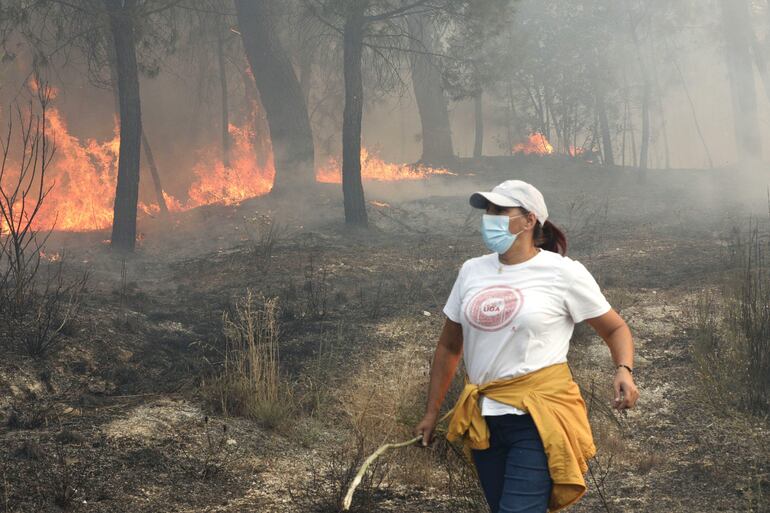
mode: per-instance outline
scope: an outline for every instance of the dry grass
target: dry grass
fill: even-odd
[[[335,512],[340,510],[342,500],[353,478],[365,459],[382,444],[400,442],[413,438],[412,430],[424,413],[426,383],[425,378],[429,362],[422,356],[422,350],[409,343],[400,349],[384,351],[373,360],[371,366],[364,367],[339,388],[338,401],[341,406],[347,438],[340,440],[319,465],[315,464],[308,468],[310,479],[290,492],[294,503],[306,510]],[[405,490],[436,489],[452,497],[457,511],[486,511],[486,505],[473,467],[464,461],[459,447],[451,444],[439,433],[430,449],[412,446],[395,449],[382,455],[368,469],[354,495],[351,511],[376,511],[379,503],[394,493],[398,494]],[[383,324],[380,329],[396,337],[408,333],[415,335],[413,326],[395,320]],[[462,380],[458,376],[456,388],[447,395],[447,405],[451,404]]]
[[[249,250],[256,268],[265,273],[270,267],[271,261],[276,245],[285,236],[285,227],[276,222],[272,216],[257,213],[251,217],[244,216],[243,223],[243,228],[249,242]]]
[[[425,412],[428,372],[430,364],[423,350],[408,341],[400,350],[384,352],[370,368],[362,369],[347,387],[348,392],[343,401],[354,432],[366,442],[366,456],[383,444],[405,441],[413,437],[412,431]],[[440,432],[435,435],[433,445],[427,449],[415,446],[396,449],[382,456],[380,465],[387,471],[386,478],[388,483],[394,483],[411,488],[434,488],[463,501],[457,505],[464,511],[485,511],[486,505],[474,468],[464,458],[459,445],[449,443]],[[382,325],[381,330],[395,336],[408,333],[419,340],[422,335],[419,328],[395,320]],[[452,405],[461,387],[462,376],[459,371],[445,401],[446,408]]]
[[[588,473],[586,481],[592,494],[596,495],[603,511],[610,512],[614,510],[611,505],[615,494],[613,483],[616,479],[618,467],[624,468],[632,463],[628,455],[628,445],[626,441],[629,435],[627,427],[621,419],[617,418],[615,412],[607,405],[609,401],[607,388],[597,388],[596,377],[594,372],[589,383],[581,392],[585,398],[592,433],[597,451],[594,457],[588,460]],[[579,384],[585,380],[576,375],[576,380]]]
[[[687,313],[694,330],[692,353],[706,393],[704,398],[720,410],[732,405],[750,413],[762,415],[770,413],[770,273],[766,245],[755,226],[746,239],[734,238],[729,253],[735,268],[722,287],[716,291],[703,290],[690,305]]]
[[[291,499],[301,510],[322,513],[335,513],[343,510],[342,504],[349,485],[352,481],[357,471],[368,455],[366,442],[362,433],[357,432],[353,440],[343,443],[332,450],[328,457],[319,464],[314,464],[308,468],[310,479],[304,481],[297,487],[289,487],[288,492]],[[381,459],[374,462],[364,476],[356,492],[350,511],[355,512],[366,512],[376,510],[377,498],[387,490],[388,486],[386,479],[392,466],[388,459]]]
[[[232,314],[225,312],[223,318],[225,341],[224,359],[221,374],[204,386],[204,390],[220,412],[226,415],[244,416],[255,420],[265,427],[274,428],[286,419],[293,411],[291,390],[282,380],[279,361],[277,303],[275,298],[267,299],[247,289],[246,295],[235,302]]]

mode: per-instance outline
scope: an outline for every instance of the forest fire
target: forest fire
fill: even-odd
[[[518,0],[0,0],[0,501],[1,513],[156,511],[218,512],[509,511],[770,512],[770,295],[770,225],[760,220],[770,203],[770,1]],[[498,195],[500,205],[522,205],[530,215],[488,216],[476,193]],[[514,470],[497,442],[510,435],[529,441]],[[481,392],[524,415],[485,416]],[[515,469],[515,480],[530,483],[524,493],[498,493]]]
[[[554,151],[553,147],[544,135],[538,132],[535,132],[528,137],[526,141],[515,145],[512,150],[513,154],[536,155],[551,155]]]
[[[252,143],[252,134],[249,128],[243,128],[230,124],[229,131],[233,143],[230,156],[230,166],[226,167],[214,148],[204,150],[203,159],[196,164],[193,170],[197,178],[188,191],[189,200],[183,205],[176,203],[176,210],[185,210],[203,205],[215,203],[234,204],[248,198],[266,194],[271,190],[275,175],[272,153],[261,163],[257,161],[257,155]],[[254,125],[247,123],[246,127]]]
[[[363,180],[380,181],[420,180],[432,175],[457,175],[443,168],[433,168],[421,165],[413,166],[386,162],[363,147],[361,153],[361,174]],[[330,159],[329,164],[316,172],[316,181],[326,183],[341,183],[341,164],[335,159]]]
[[[102,142],[92,139],[81,140],[69,133],[66,122],[58,109],[49,105],[46,112],[48,137],[55,143],[56,152],[45,178],[46,186],[51,188],[34,222],[34,229],[55,229],[63,231],[83,231],[104,229],[111,227],[119,151],[119,128],[117,121],[112,139]],[[163,190],[163,195],[169,211],[178,212],[214,203],[234,204],[249,198],[266,194],[271,190],[275,175],[272,154],[258,160],[254,145],[253,120],[248,119],[241,127],[231,124],[229,128],[232,144],[230,151],[230,166],[225,166],[216,144],[203,149],[193,169],[195,179],[187,191],[187,198],[184,202]],[[444,169],[388,163],[374,154],[362,148],[362,179],[376,181],[420,180],[432,175],[451,175],[456,174]],[[341,167],[339,162],[333,159],[316,171],[316,180],[323,183],[341,183]],[[156,215],[160,209],[156,201],[138,203],[138,210],[148,215]]]
[[[112,202],[117,174],[117,166],[119,150],[119,134],[116,126],[113,139],[101,143],[91,139],[83,142],[68,133],[65,122],[57,109],[51,108],[47,111],[48,131],[57,148],[52,167],[47,171],[46,180],[52,189],[44,201],[48,204],[55,205],[55,210],[41,207],[39,225],[49,227],[55,225],[57,229],[66,230],[96,229],[109,226],[112,220]]]

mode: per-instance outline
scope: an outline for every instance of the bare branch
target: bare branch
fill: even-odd
[[[410,4],[376,15],[365,16],[365,22],[373,22],[380,21],[393,18],[397,16],[402,15],[407,13],[411,10],[422,5],[426,4],[430,0],[419,0]]]

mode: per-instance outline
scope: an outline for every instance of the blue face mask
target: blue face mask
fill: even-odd
[[[524,230],[514,234],[509,231],[509,221],[511,217],[522,217],[520,216],[512,216],[483,214],[482,218],[481,229],[482,236],[485,244],[490,250],[502,254],[506,252],[513,244],[518,234],[522,233]]]

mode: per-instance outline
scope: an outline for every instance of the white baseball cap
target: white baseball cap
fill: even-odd
[[[526,182],[519,180],[508,180],[498,185],[490,192],[476,192],[471,195],[469,201],[471,206],[480,209],[486,209],[489,202],[502,207],[522,207],[529,211],[534,213],[542,226],[548,217],[548,211],[542,193],[532,185]]]

